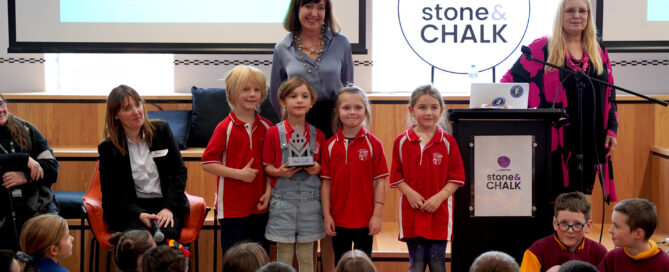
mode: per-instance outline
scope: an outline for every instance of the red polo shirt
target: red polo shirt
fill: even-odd
[[[286,142],[290,141],[291,136],[295,129],[286,121],[284,121],[272,127],[267,131],[263,147],[263,165],[273,165],[278,168],[282,165],[282,151],[280,146],[281,142],[279,136],[278,125],[284,125],[286,132]],[[317,134],[314,155],[314,161],[320,163],[320,155],[325,142],[325,137],[324,133],[317,129],[316,130]],[[306,132],[303,133],[307,141],[307,145],[310,145],[311,136],[308,122],[305,122]],[[271,185],[273,189],[278,179],[274,176],[271,180]]]
[[[383,147],[379,139],[367,131],[363,127],[350,142],[344,136],[341,129],[333,137],[329,139],[323,152],[321,179],[326,180],[331,180],[331,186],[330,211],[336,226],[347,228],[363,228],[369,226],[369,221],[373,214],[374,208],[374,181],[389,175]]]
[[[265,190],[265,177],[262,164],[262,145],[267,129],[271,127],[271,122],[257,114],[253,124],[248,124],[237,118],[234,112],[230,112],[229,116],[218,124],[202,156],[202,165],[213,163],[222,164],[230,168],[242,169],[253,158],[252,168],[260,170],[254,180],[250,183],[231,178],[218,177],[218,182],[215,201],[214,205],[218,213],[217,218],[236,218],[249,216],[253,213],[264,213],[268,210],[258,211],[256,207],[258,201]],[[251,133],[247,133],[247,126],[251,126]]]
[[[421,194],[426,200],[440,191],[449,182],[464,186],[464,169],[458,146],[454,138],[438,127],[433,137],[421,150],[420,139],[412,127],[398,136],[394,143],[390,182],[391,187],[396,187],[400,182],[405,182],[414,190]],[[400,228],[399,239],[418,237],[434,240],[450,240],[452,235],[453,197],[448,197],[434,213],[429,213],[418,210],[412,209],[407,199],[402,195],[399,210],[399,222]]]

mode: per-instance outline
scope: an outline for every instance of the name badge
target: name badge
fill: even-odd
[[[163,157],[167,155],[168,153],[168,149],[161,149],[163,150],[159,150],[153,151],[151,153],[151,157],[155,158],[158,157]]]
[[[11,194],[13,198],[21,198],[22,196],[22,190],[20,189],[15,189],[11,191]]]

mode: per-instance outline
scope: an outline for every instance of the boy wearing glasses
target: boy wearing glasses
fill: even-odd
[[[658,218],[655,205],[645,199],[634,198],[621,201],[614,207],[614,211],[611,218],[612,224],[609,230],[616,248],[607,254],[599,265],[599,270],[603,272],[624,271],[669,271],[669,255],[659,249],[656,243],[649,239],[652,235],[657,225]]]
[[[557,268],[553,268],[571,260],[578,260],[590,263],[596,266],[601,262],[607,252],[606,248],[600,244],[585,237],[585,234],[589,232],[592,222],[590,219],[591,207],[590,201],[580,192],[570,192],[561,194],[556,198],[554,210],[553,227],[555,231],[553,235],[541,239],[532,244],[525,252],[523,258],[520,269],[521,272],[533,272],[546,271],[552,268],[555,272]]]

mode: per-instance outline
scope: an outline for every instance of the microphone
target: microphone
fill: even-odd
[[[521,48],[521,51],[524,55],[529,56],[531,57],[532,53],[531,54],[531,49],[527,46],[523,45]]]
[[[165,237],[163,233],[161,231],[156,220],[155,219],[151,219],[151,224],[153,228],[154,232],[154,238],[155,242],[159,243],[163,241]]]

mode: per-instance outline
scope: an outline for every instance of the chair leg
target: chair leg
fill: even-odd
[[[198,244],[199,236],[194,242],[194,247],[195,265],[195,272],[199,272],[199,242]]]
[[[84,261],[85,249],[84,251],[85,243],[85,235],[84,218],[82,215],[80,223],[80,254],[79,259],[80,257],[80,262],[79,271],[84,272]]]
[[[106,272],[110,272],[111,258],[111,252],[113,251],[109,250],[107,252]]]
[[[96,251],[95,258],[95,263],[94,270],[95,272],[99,272],[99,263],[100,247],[99,242],[98,244],[96,240],[95,243],[95,253]],[[95,239],[94,237],[93,239]]]
[[[214,212],[214,222],[213,235],[214,239],[213,244],[214,245],[213,252],[213,267],[212,271],[215,272],[217,271],[217,261],[218,253],[217,255],[219,241],[218,240],[218,221],[216,217],[216,212]]]

